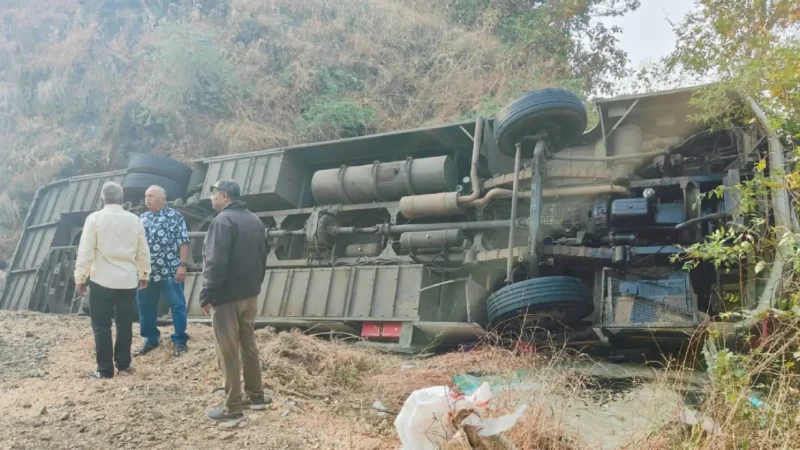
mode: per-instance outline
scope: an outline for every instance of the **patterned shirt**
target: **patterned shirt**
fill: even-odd
[[[189,242],[188,230],[183,215],[166,205],[161,211],[155,214],[149,211],[142,214],[141,218],[151,255],[151,281],[155,282],[175,278],[180,261],[179,249],[181,245]]]

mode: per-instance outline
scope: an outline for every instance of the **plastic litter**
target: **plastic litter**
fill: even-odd
[[[752,396],[748,398],[749,402],[753,407],[758,408],[764,405],[765,404],[763,401],[756,397]]]
[[[519,406],[514,413],[496,418],[479,418],[478,423],[474,426],[481,427],[477,434],[482,437],[495,436],[511,429],[527,410],[527,405]]]
[[[717,436],[723,435],[720,425],[714,420],[710,418],[704,417],[699,413],[685,407],[680,414],[680,420],[684,425],[695,426],[700,425],[704,431],[712,435]]]
[[[411,393],[395,421],[395,426],[404,450],[433,450],[440,449],[464,426],[477,427],[479,436],[492,436],[503,432],[511,428],[526,410],[527,406],[519,407],[516,412],[499,418],[485,419],[480,416],[488,406],[491,399],[490,385],[484,382],[469,395],[461,394],[458,389],[454,390],[447,386],[436,386],[417,390]],[[453,423],[455,417],[459,417],[460,423]],[[466,415],[462,420],[459,416]]]
[[[479,388],[482,383],[479,377],[468,374],[462,375],[457,375],[453,377],[453,383],[456,388],[462,393],[466,395],[471,395]]]
[[[373,403],[372,408],[377,411],[377,415],[381,417],[384,417],[388,415],[387,410],[384,404],[378,400],[377,400]]]

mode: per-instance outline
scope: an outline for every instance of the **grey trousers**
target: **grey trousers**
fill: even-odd
[[[261,366],[259,354],[254,335],[255,319],[257,312],[257,301],[256,296],[212,308],[211,315],[214,334],[216,351],[223,377],[226,400],[225,405],[228,412],[237,413],[243,411],[240,373],[243,373],[245,393],[249,398],[258,398],[263,397],[263,386],[261,376]]]

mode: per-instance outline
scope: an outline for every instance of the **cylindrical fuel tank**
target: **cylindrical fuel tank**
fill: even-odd
[[[317,204],[350,204],[369,203],[379,201],[395,201],[405,196],[445,192],[455,190],[458,180],[457,170],[451,155],[417,159],[408,158],[404,161],[382,163],[378,162],[368,165],[349,167],[344,165],[339,168],[316,171],[312,177],[311,186],[312,192]]]
[[[411,232],[403,233],[400,237],[400,245],[402,250],[411,250],[425,248],[444,248],[457,247],[463,244],[464,239],[463,232],[458,229],[453,229],[449,230],[445,230],[425,232]]]
[[[399,206],[402,215],[408,219],[428,217],[457,215],[461,213],[462,211],[458,202],[458,192],[408,196],[400,199]]]

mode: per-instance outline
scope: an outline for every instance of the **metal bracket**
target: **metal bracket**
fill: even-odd
[[[337,189],[340,195],[340,197],[346,200],[347,204],[353,204],[352,200],[348,196],[344,187],[344,181],[345,173],[347,169],[347,165],[341,165],[338,172],[338,180]]]
[[[407,191],[411,196],[416,195],[411,178],[411,172],[413,161],[413,157],[408,157],[405,162],[405,171],[404,178]]]
[[[378,201],[383,202],[387,201],[380,195],[378,188],[378,168],[380,164],[380,160],[374,160],[371,170],[372,181],[372,185],[375,197]]]
[[[543,244],[540,233],[541,225],[541,209],[543,185],[544,171],[546,164],[546,155],[549,149],[549,146],[546,137],[537,141],[532,162],[531,193],[529,223],[528,227],[529,231],[528,250],[529,248],[528,263],[528,276],[532,278],[539,276],[539,260],[542,253],[542,246]]]

